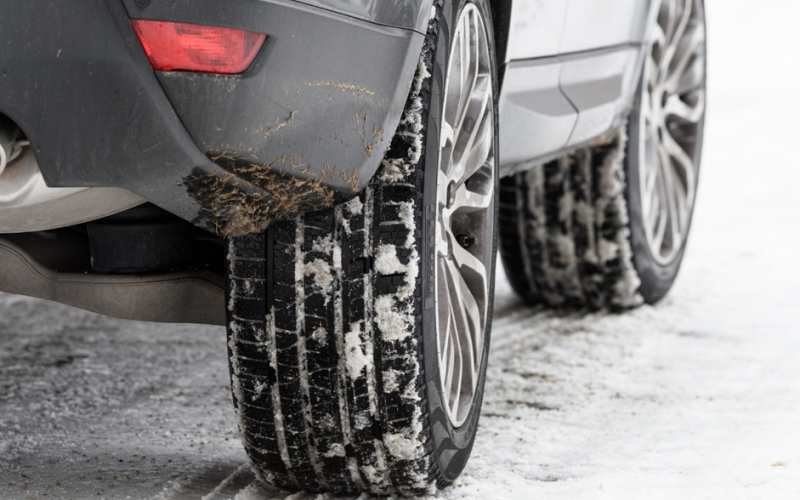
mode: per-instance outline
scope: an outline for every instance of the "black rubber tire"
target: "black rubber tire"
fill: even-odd
[[[328,491],[339,494],[366,491],[381,495],[423,495],[445,487],[461,473],[471,452],[480,411],[489,337],[487,330],[479,389],[466,423],[454,430],[441,404],[433,296],[434,230],[439,121],[450,32],[465,1],[437,1],[437,17],[431,22],[416,78],[400,125],[380,169],[365,191],[348,203],[270,226],[267,232],[228,239],[228,340],[233,398],[242,440],[260,480],[289,490]],[[395,261],[392,274],[384,275],[375,262],[388,252]],[[487,0],[475,0],[488,23],[491,31],[491,15]],[[492,256],[496,253],[497,237],[495,233]],[[497,148],[497,125],[495,121],[495,152]]]
[[[535,305],[623,309],[641,305],[642,299],[638,292],[639,279],[631,260],[630,232],[625,195],[625,178],[624,161],[627,138],[624,126],[596,145],[579,150],[565,157],[514,175],[501,180],[500,232],[502,261],[513,289],[528,302]]]

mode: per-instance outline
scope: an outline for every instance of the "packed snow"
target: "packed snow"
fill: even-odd
[[[796,116],[800,115],[797,58],[788,53],[800,40],[794,25],[800,17],[800,3],[790,0],[763,2],[709,0],[710,90],[705,154],[696,216],[686,260],[674,290],[662,303],[622,314],[536,310],[520,304],[500,271],[485,401],[472,460],[452,488],[437,494],[441,499],[602,498],[626,499],[797,498],[800,493],[800,319],[800,266],[798,262],[800,207]],[[0,498],[10,500],[34,498],[313,500],[324,496],[264,489],[256,483],[239,440],[229,390],[225,335],[223,328],[141,323],[112,319],[44,301],[0,294]]]

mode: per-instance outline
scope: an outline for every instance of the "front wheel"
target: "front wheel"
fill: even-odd
[[[229,314],[228,337],[233,397],[242,439],[258,476],[266,483],[293,490],[412,495],[427,494],[452,482],[464,468],[475,438],[486,369],[494,285],[497,168],[496,79],[490,12],[487,1],[444,2],[428,31],[420,64],[402,119],[382,166],[366,190],[346,204],[272,225],[265,233],[229,238],[228,300]]]

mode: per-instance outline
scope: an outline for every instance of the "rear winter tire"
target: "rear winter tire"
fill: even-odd
[[[491,321],[496,245],[496,76],[489,4],[486,0],[437,2],[437,17],[431,22],[420,63],[401,123],[378,173],[364,192],[346,204],[271,225],[266,232],[228,239],[228,342],[234,405],[243,442],[260,480],[286,489],[346,493],[368,491],[377,494],[422,495],[446,486],[462,472],[471,451],[480,411]],[[478,38],[485,44],[483,54],[465,76],[474,77],[469,96],[483,90],[483,108],[466,106],[456,113],[460,123],[441,134],[449,111],[446,87],[456,45]],[[450,155],[463,160],[462,176],[456,179],[448,163]],[[467,302],[442,304],[455,281],[457,289],[451,293]],[[476,31],[459,42],[460,25]],[[462,126],[471,139],[459,142]]]

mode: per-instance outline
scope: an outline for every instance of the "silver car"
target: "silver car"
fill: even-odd
[[[478,427],[490,338],[497,250],[513,288],[530,304],[621,310],[660,300],[673,284],[685,249],[697,187],[705,111],[705,15],[701,0],[29,0],[4,4],[0,18],[0,291],[36,296],[120,318],[226,326],[235,417],[256,474],[263,482],[293,490],[409,495],[428,494],[453,482],[466,466]]]

